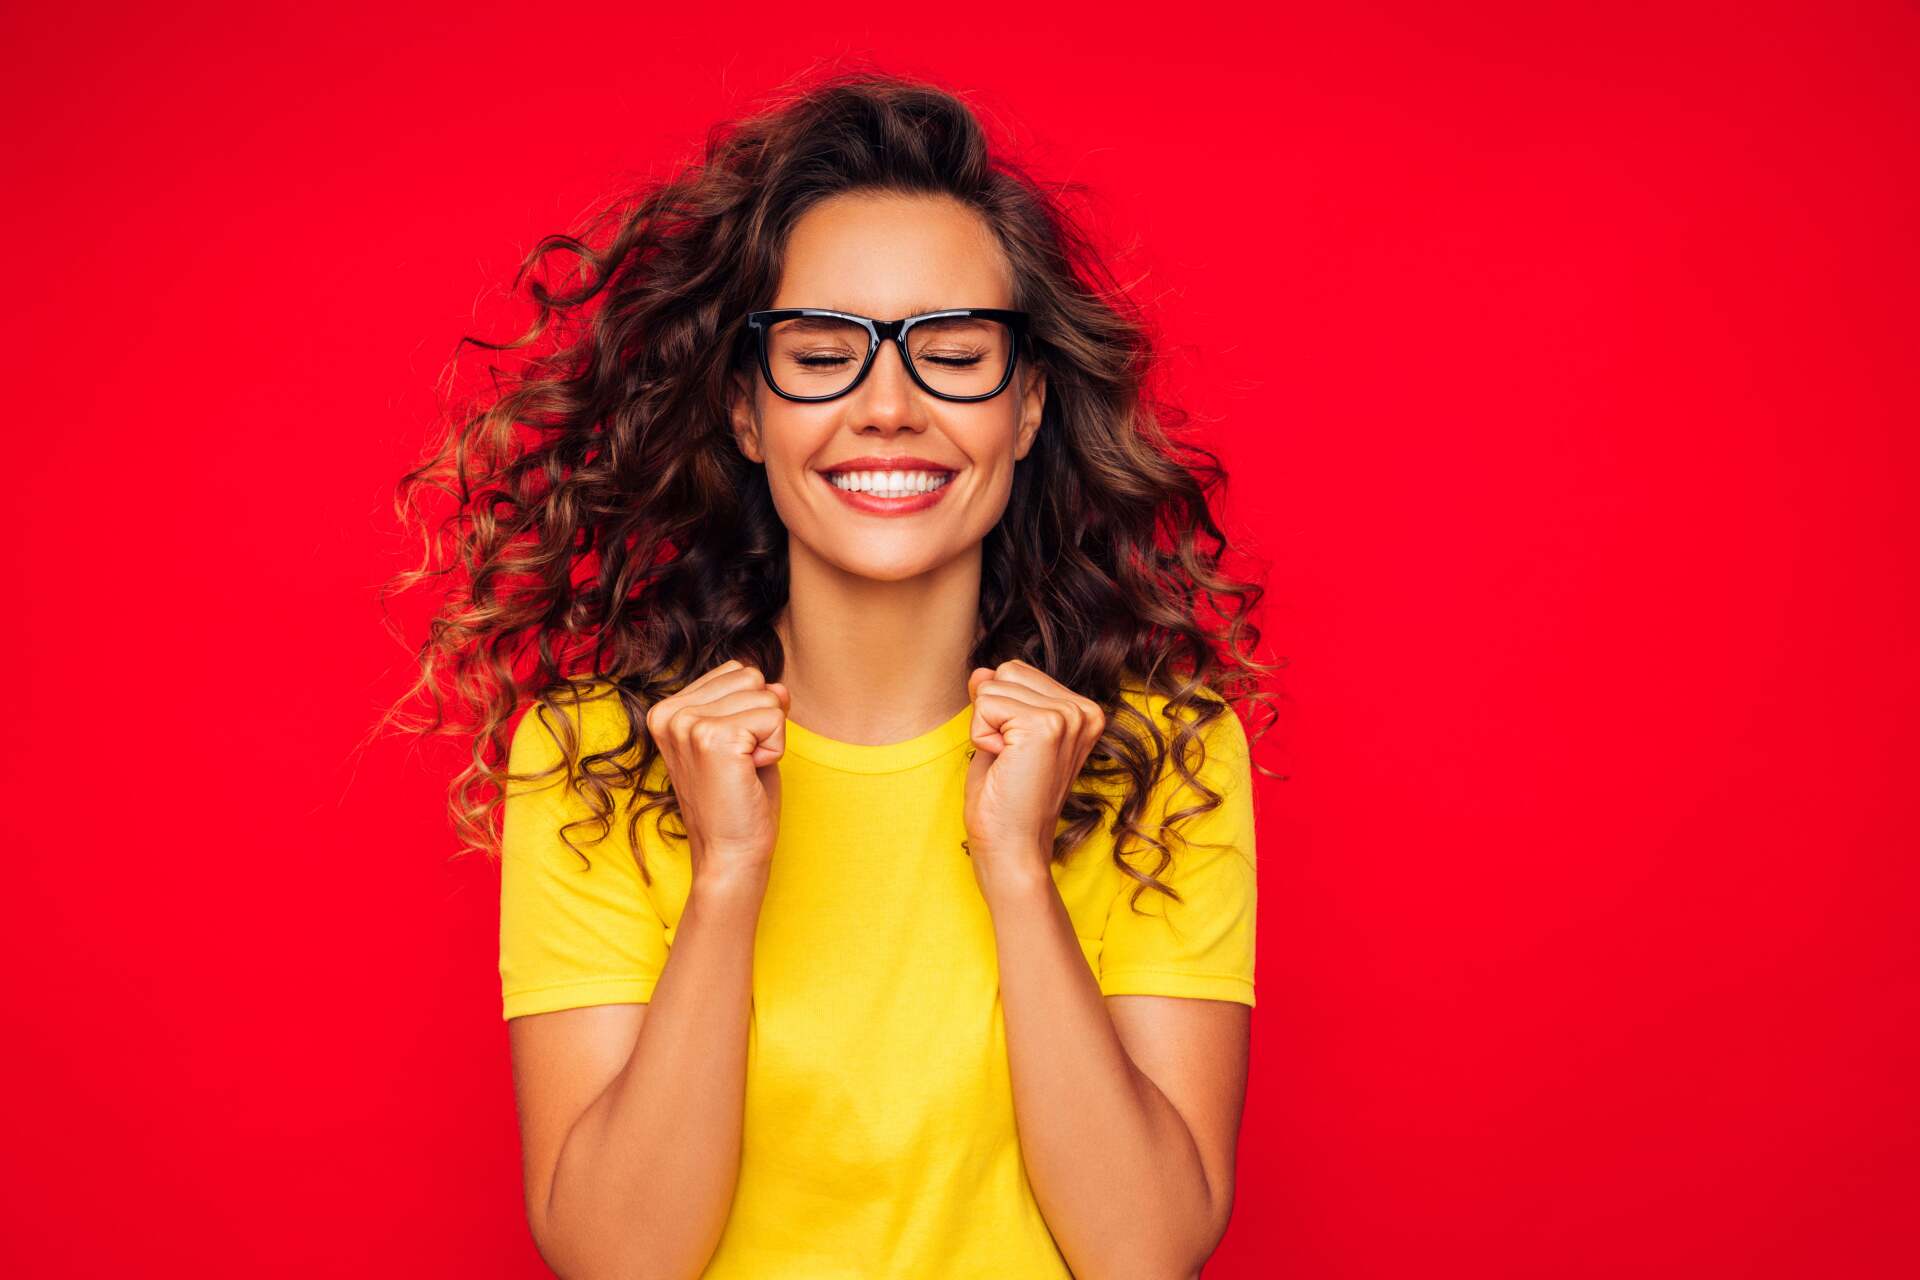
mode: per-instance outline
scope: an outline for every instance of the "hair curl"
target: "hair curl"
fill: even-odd
[[[1006,515],[984,540],[976,666],[1023,659],[1104,708],[1108,723],[1064,809],[1053,856],[1064,857],[1106,819],[1108,779],[1123,783],[1112,820],[1115,862],[1144,887],[1179,895],[1156,878],[1172,860],[1159,834],[1222,801],[1199,782],[1205,727],[1237,702],[1271,702],[1260,675],[1286,665],[1252,659],[1261,632],[1248,618],[1264,590],[1221,569],[1227,545],[1207,500],[1227,479],[1217,455],[1177,436],[1188,416],[1149,390],[1160,367],[1147,324],[1063,202],[1080,184],[1043,184],[994,151],[964,100],[928,83],[860,70],[786,85],[758,112],[710,130],[701,160],[589,215],[578,234],[549,234],[525,257],[513,281],[538,307],[530,328],[508,343],[463,336],[460,346],[526,353],[521,369],[489,365],[491,392],[444,416],[439,436],[397,485],[397,515],[422,530],[423,560],[388,582],[385,595],[435,577],[452,577],[417,657],[419,677],[383,719],[419,734],[469,738],[473,757],[448,790],[461,851],[499,852],[496,819],[508,782],[537,781],[564,769],[606,836],[618,798],[629,800],[631,838],[643,813],[679,816],[669,779],[646,786],[657,752],[644,730],[647,708],[731,657],[779,680],[784,658],[773,624],[788,595],[785,537],[763,469],[740,454],[729,428],[728,378],[752,366],[742,315],[773,298],[789,229],[817,201],[847,191],[947,195],[984,217],[1013,266],[1015,306],[1031,313],[1028,357],[1044,369],[1048,388],[1040,430],[1015,476]],[[556,711],[563,763],[529,778],[509,774],[510,722],[528,699]],[[564,709],[598,682],[618,693],[626,739],[584,756]],[[1169,758],[1203,800],[1150,829],[1142,811]],[[1123,688],[1161,696],[1174,732],[1166,736],[1122,697]],[[576,279],[553,284],[535,273],[556,250],[577,258]],[[1128,838],[1161,851],[1153,876],[1141,876],[1122,856]],[[437,492],[454,505],[434,529],[420,499]],[[434,710],[425,720],[399,715],[399,706],[426,693]],[[465,720],[449,719],[443,671]]]

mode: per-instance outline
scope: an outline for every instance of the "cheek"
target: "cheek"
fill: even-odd
[[[988,528],[1003,519],[1010,502],[1013,478],[1011,466],[1001,470],[985,483],[976,501]]]
[[[777,490],[783,483],[792,486],[799,473],[806,469],[809,457],[823,435],[822,428],[782,400],[772,405],[762,405],[759,417],[759,433],[760,451],[771,482]]]
[[[823,483],[811,470],[812,460],[821,456],[828,437],[817,424],[793,421],[776,410],[762,419],[761,447],[767,480],[777,514],[787,526],[818,519],[823,499],[833,496],[814,491]]]
[[[1010,451],[990,458],[976,455],[964,499],[963,521],[969,535],[983,537],[1004,519],[1009,506],[1015,473],[1012,456]]]
[[[976,469],[986,486],[1003,494],[1010,489],[1016,466],[1021,462],[1018,456],[1017,418],[1010,416],[1004,421],[996,421],[990,430],[980,433],[978,438],[967,445],[968,455],[974,459]]]

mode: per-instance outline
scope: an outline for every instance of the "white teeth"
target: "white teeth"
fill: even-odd
[[[909,496],[929,492],[946,484],[951,478],[951,473],[918,471],[898,472],[857,471],[832,473],[826,478],[838,488],[882,496]]]

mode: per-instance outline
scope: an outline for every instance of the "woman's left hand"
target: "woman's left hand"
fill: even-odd
[[[1015,659],[993,669],[975,668],[969,677],[969,692],[975,706],[969,732],[975,751],[967,773],[964,811],[969,850],[978,882],[987,892],[1050,875],[1051,855],[1060,812],[1085,761],[1104,730],[1105,716],[1098,704],[1073,692],[1030,664]]]

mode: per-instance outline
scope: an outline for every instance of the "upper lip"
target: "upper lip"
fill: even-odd
[[[946,473],[955,472],[956,468],[927,459],[910,455],[893,456],[864,456],[843,460],[820,469],[822,474],[832,474],[847,471],[928,471]]]

